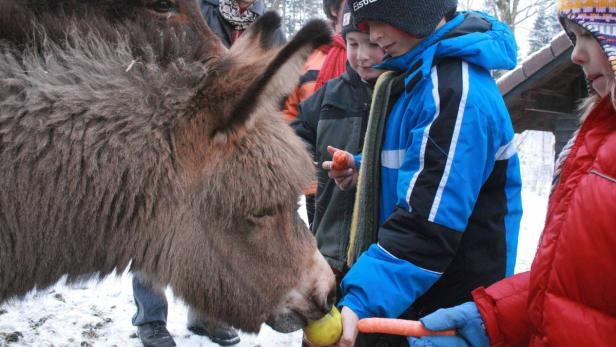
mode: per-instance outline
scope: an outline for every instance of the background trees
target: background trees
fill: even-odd
[[[291,36],[298,31],[305,22],[313,18],[323,18],[325,17],[322,10],[322,0],[265,0],[266,7],[271,10],[275,10],[282,16],[285,33],[289,36]]]
[[[556,16],[557,7],[556,0],[459,0],[459,8],[464,10],[473,9],[484,11],[490,14],[509,25],[516,35],[519,45],[526,48],[525,52],[520,52],[519,57],[521,58],[539,49],[551,41],[552,38],[557,35],[561,29]],[[526,30],[528,35],[521,35],[515,32],[521,30],[523,34]]]
[[[557,18],[557,10],[554,1],[550,1],[548,2],[540,2],[537,7],[537,13],[528,39],[529,43],[529,48],[528,55],[538,50],[550,42],[552,38],[558,34],[562,30]]]

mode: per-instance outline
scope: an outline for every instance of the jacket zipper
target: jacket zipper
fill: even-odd
[[[599,172],[598,171],[593,169],[592,171],[591,169],[591,173],[608,180],[614,183],[616,183],[616,178],[611,177]]]

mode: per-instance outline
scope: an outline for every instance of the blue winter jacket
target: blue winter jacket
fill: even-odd
[[[512,69],[516,64],[516,45],[513,34],[506,25],[482,13],[460,13],[403,56],[387,58],[379,67],[404,73],[405,89],[394,103],[387,120],[381,158],[380,228],[378,232],[378,244],[374,244],[361,256],[342,282],[343,299],[339,305],[349,307],[361,317],[400,317],[406,310],[407,316],[420,317],[442,307],[452,306],[471,299],[470,290],[482,285],[487,286],[513,273],[521,213],[521,181],[511,121],[502,97],[490,73],[489,69]]]

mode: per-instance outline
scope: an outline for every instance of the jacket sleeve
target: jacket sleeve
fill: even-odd
[[[298,116],[290,125],[298,136],[304,141],[306,147],[313,156],[313,159],[316,160],[317,128],[320,116],[323,101],[327,86],[324,86],[310,97],[298,106]]]
[[[303,75],[299,85],[294,88],[287,98],[284,104],[282,112],[284,119],[288,122],[292,122],[298,116],[299,112],[299,107],[300,103],[310,96],[314,88],[315,82],[313,81],[304,81],[311,76]]]
[[[496,347],[503,346],[509,346],[528,345],[528,341],[530,333],[530,324],[527,312],[527,304],[529,291],[530,273],[526,272],[505,279],[498,282],[486,289],[481,287],[473,291],[472,295],[484,321],[491,345]]]
[[[364,252],[341,281],[341,289],[344,296],[338,305],[348,307],[356,313],[360,319],[370,317],[376,317],[397,318],[409,307],[411,303],[439,278],[438,274],[426,271],[409,262],[393,256],[376,243]],[[422,285],[416,285],[421,281]]]
[[[465,88],[438,88],[439,97],[431,108],[429,102],[423,101],[419,113],[405,119],[417,118],[417,123],[409,127],[411,135],[405,149],[403,161],[397,173],[397,206],[390,216],[386,218],[378,233],[378,246],[383,252],[376,258],[374,252],[365,252],[351,270],[342,292],[348,297],[349,308],[368,316],[398,317],[418,298],[425,293],[439,278],[454,258],[483,184],[494,166],[494,160],[497,148],[489,137],[495,135],[487,117],[474,106],[466,104]],[[376,279],[370,273],[389,273],[391,266],[405,262],[404,271],[396,271],[390,276]],[[361,300],[352,298],[364,297],[362,291],[374,285],[375,279],[379,284],[379,290]],[[396,299],[387,306],[379,307],[384,295]],[[412,103],[405,110],[397,112],[414,112]]]
[[[299,81],[295,88],[291,92],[285,101],[282,110],[283,116],[285,120],[290,123],[292,121],[298,116],[300,103],[301,103],[313,94],[320,68],[324,59],[325,55],[321,53],[317,48],[309,57],[303,67],[303,71]]]

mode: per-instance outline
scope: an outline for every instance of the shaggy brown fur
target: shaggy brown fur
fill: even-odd
[[[316,257],[316,243],[296,213],[297,196],[313,175],[311,159],[276,110],[280,98],[294,85],[303,62],[313,47],[327,41],[330,35],[324,23],[312,22],[285,47],[270,50],[270,28],[281,20],[274,14],[266,14],[228,53],[203,22],[194,0],[158,1],[154,0],[26,1],[0,0],[0,301],[25,294],[28,290],[50,286],[66,273],[70,282],[95,273],[102,277],[114,270],[123,271],[132,259],[132,269],[159,285],[168,285],[190,305],[245,330],[255,331],[268,319],[280,332],[298,329],[305,320],[321,316],[328,308],[327,296],[333,285],[332,277]],[[306,298],[300,305],[290,291]]]

